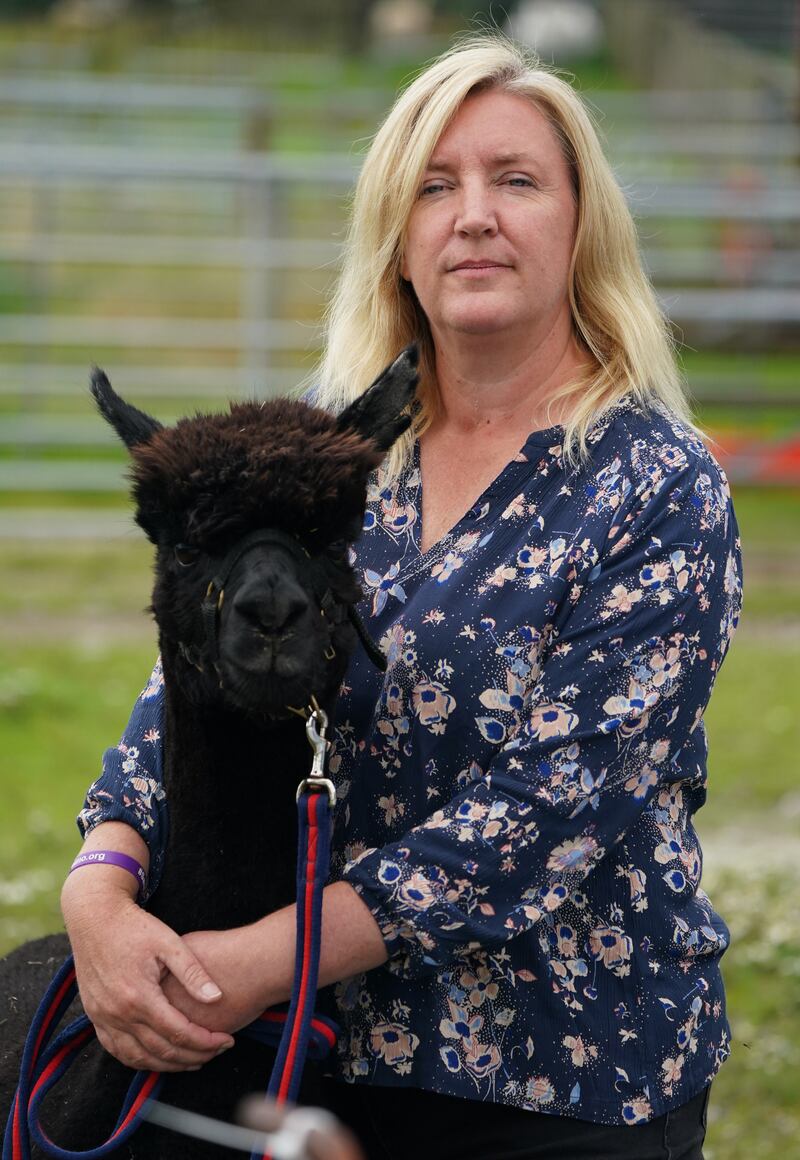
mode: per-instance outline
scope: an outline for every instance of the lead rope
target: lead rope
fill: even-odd
[[[287,1019],[267,1092],[279,1104],[296,1101],[307,1051],[317,989],[322,929],[322,899],[329,872],[332,813],[336,800],[336,792],[332,781],[324,776],[327,716],[315,703],[306,723],[306,733],[313,752],[312,768],[308,776],[299,783],[296,793],[298,812],[298,843],[295,971]],[[250,1160],[271,1160],[270,1153],[253,1151]]]
[[[296,794],[298,808],[297,919],[295,973],[288,1013],[278,1008],[268,1010],[241,1033],[275,1044],[275,1036],[269,1029],[284,1025],[267,1093],[279,1103],[295,1102],[307,1054],[320,1059],[334,1046],[338,1029],[332,1021],[314,1014],[321,942],[322,894],[329,872],[332,811],[336,800],[335,785],[323,775],[328,719],[315,700],[307,713],[306,732],[314,753],[311,771],[299,784]],[[75,1151],[60,1147],[45,1134],[39,1119],[40,1104],[51,1087],[60,1079],[95,1033],[92,1023],[85,1014],[71,1023],[54,1039],[56,1029],[78,992],[72,955],[56,973],[32,1021],[23,1052],[18,1087],[10,1109],[3,1142],[2,1160],[31,1160],[31,1139],[54,1160],[94,1160],[111,1154],[129,1138],[147,1116],[148,1105],[155,1100],[163,1083],[163,1073],[139,1071],[134,1075],[114,1129],[106,1141],[89,1150]],[[250,1160],[271,1160],[270,1152],[253,1151]]]

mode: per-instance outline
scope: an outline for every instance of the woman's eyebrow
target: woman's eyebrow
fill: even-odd
[[[491,167],[523,163],[529,165],[537,164],[537,160],[534,155],[521,150],[520,152],[506,152],[490,156],[486,159]],[[456,164],[444,158],[432,157],[427,164],[425,172],[435,171],[440,172],[451,172],[456,168]]]

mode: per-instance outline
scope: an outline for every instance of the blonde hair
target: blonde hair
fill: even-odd
[[[393,449],[387,465],[390,476],[396,474],[408,460],[415,433],[421,433],[436,413],[438,395],[433,344],[428,323],[401,271],[407,225],[426,168],[437,141],[466,98],[477,90],[498,89],[525,97],[550,120],[571,170],[577,206],[577,225],[568,283],[574,333],[592,357],[579,377],[561,388],[549,404],[566,399],[564,447],[573,463],[587,455],[586,435],[592,422],[627,393],[646,405],[658,402],[691,426],[691,416],[674,356],[671,334],[641,264],[634,223],[585,107],[570,85],[542,66],[535,56],[498,33],[471,35],[435,61],[401,93],[372,142],[355,189],[341,275],[327,315],[327,347],[317,376],[317,402],[338,411],[359,395],[403,347],[416,339],[420,343],[420,409],[414,429]]]

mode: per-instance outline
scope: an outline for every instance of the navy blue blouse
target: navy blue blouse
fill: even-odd
[[[730,1049],[719,964],[729,934],[701,886],[702,857],[692,818],[706,797],[705,705],[737,622],[742,595],[738,535],[725,476],[699,438],[662,411],[647,415],[627,399],[592,427],[589,462],[573,471],[562,460],[561,427],[535,433],[457,525],[425,554],[418,545],[423,500],[418,458],[394,482],[377,472],[355,561],[366,594],[362,610],[390,662],[384,679],[359,652],[354,658],[339,703],[329,767],[338,787],[334,876],[349,881],[371,908],[391,955],[386,965],[335,986],[341,1024],[336,1074],[351,1082],[410,1086],[610,1124],[642,1122],[685,1102],[710,1082]],[[164,848],[166,806],[161,781],[162,683],[157,668],[117,748],[108,752],[80,819],[83,830],[112,818],[132,823],[150,844],[156,881]]]

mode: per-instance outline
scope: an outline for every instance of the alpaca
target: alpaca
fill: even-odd
[[[94,372],[92,388],[100,410],[130,450],[137,521],[157,549],[152,609],[157,622],[165,685],[165,785],[170,809],[170,834],[163,878],[147,909],[179,932],[242,926],[294,900],[297,831],[295,789],[311,763],[304,723],[292,710],[313,697],[330,716],[350,655],[358,643],[353,605],[361,595],[347,552],[362,528],[368,474],[411,421],[407,413],[417,382],[417,352],[411,346],[338,418],[312,406],[287,400],[232,404],[228,414],[195,416],[167,429],[117,396],[102,372]],[[104,1139],[112,1127],[132,1073],[93,1043],[49,1097],[44,1126],[60,1145],[85,1149]],[[50,976],[69,951],[65,935],[55,935],[17,949],[0,966],[0,1020],[4,1021],[0,1061],[0,1113],[4,1122],[16,1082],[22,1039]],[[169,1075],[161,1099],[229,1121],[243,1094],[265,1089],[273,1058],[270,1050],[244,1039],[197,1072]],[[206,1146],[144,1124],[121,1153],[132,1158],[185,1160],[235,1154],[230,1150]],[[207,589],[224,572],[224,601],[216,595],[209,613]]]

